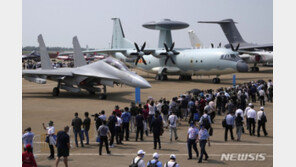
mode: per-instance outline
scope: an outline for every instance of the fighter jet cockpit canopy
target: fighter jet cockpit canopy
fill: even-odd
[[[106,58],[103,60],[103,61],[112,66],[122,71],[129,71],[129,70],[125,64],[114,58],[110,56]]]
[[[242,60],[237,54],[225,54],[221,55],[221,58],[219,59],[226,60],[235,61],[236,62]]]

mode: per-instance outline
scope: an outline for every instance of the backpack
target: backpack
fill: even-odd
[[[207,115],[207,117],[203,117],[202,120],[202,124],[206,129],[210,128],[210,123],[208,117]]]
[[[261,117],[261,122],[267,122],[267,119],[265,114],[264,111]]]
[[[178,164],[177,163],[176,161],[172,167],[174,167]],[[168,167],[168,161],[166,164],[166,167]]]
[[[226,122],[226,117],[225,117],[222,122],[222,127],[226,127],[227,123]]]
[[[138,164],[139,162],[142,158],[139,159],[135,164],[134,160],[135,162],[135,158],[134,157],[133,162],[130,166],[129,164],[129,167],[138,167]]]
[[[149,164],[147,167],[157,167],[158,159],[154,164],[153,162],[152,164],[150,159]]]

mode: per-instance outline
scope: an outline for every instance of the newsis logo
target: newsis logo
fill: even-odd
[[[266,153],[222,153],[221,156],[221,161],[264,161],[266,158]]]

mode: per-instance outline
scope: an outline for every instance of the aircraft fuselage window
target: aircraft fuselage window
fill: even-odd
[[[233,54],[232,54],[224,54],[226,55],[221,55],[221,58],[219,58],[223,60],[238,61],[242,59],[237,55]]]

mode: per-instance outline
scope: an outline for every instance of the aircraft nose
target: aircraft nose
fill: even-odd
[[[147,82],[149,81],[147,81],[143,78],[140,76],[136,76],[138,77],[134,77],[132,81],[134,86],[136,87],[145,88],[151,88],[151,85]]]
[[[237,71],[240,72],[248,72],[249,67],[248,66],[244,61],[238,61],[236,67],[237,67]]]

